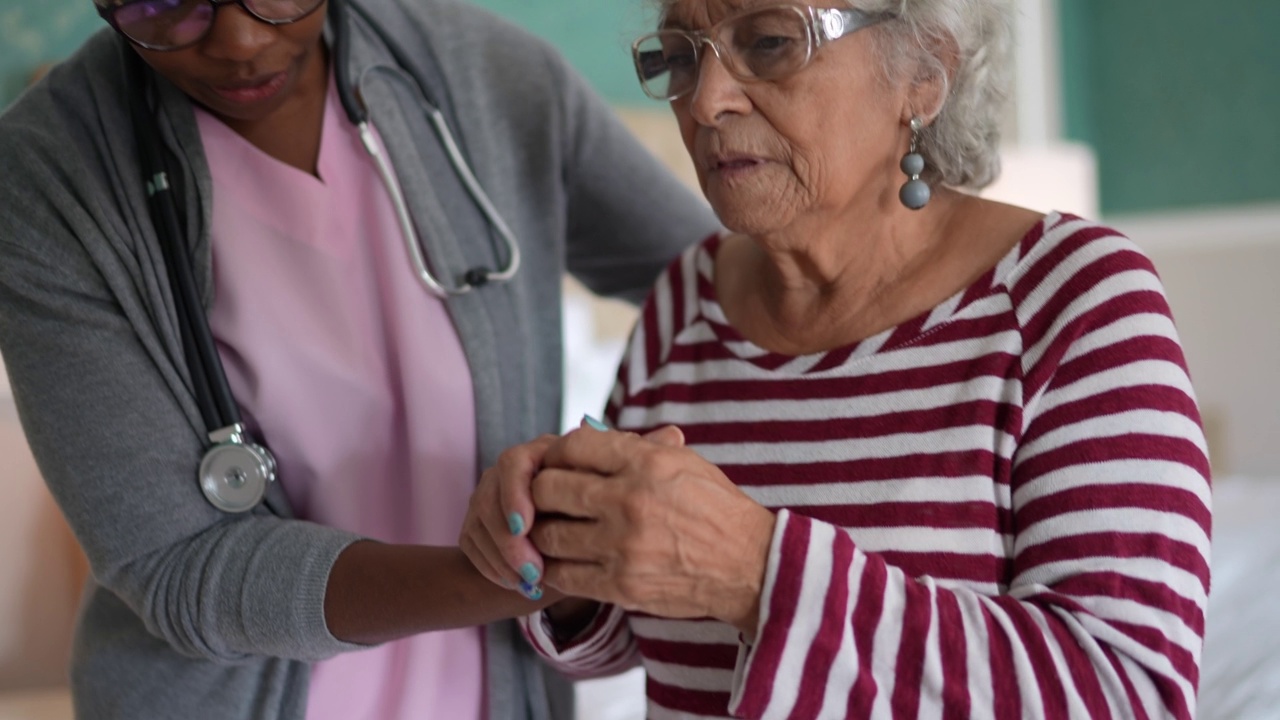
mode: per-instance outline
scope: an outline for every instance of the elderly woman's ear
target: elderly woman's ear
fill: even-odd
[[[932,39],[933,44],[926,53],[922,52],[918,62],[909,67],[911,72],[906,104],[903,109],[902,121],[905,126],[912,118],[919,117],[925,120],[926,125],[931,124],[941,112],[946,103],[960,69],[961,59],[959,47],[955,38],[947,33]]]

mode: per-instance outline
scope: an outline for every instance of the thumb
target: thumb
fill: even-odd
[[[643,435],[643,439],[662,445],[673,447],[683,447],[685,443],[685,439],[682,431],[676,425],[668,425]]]

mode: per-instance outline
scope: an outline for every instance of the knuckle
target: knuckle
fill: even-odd
[[[646,448],[646,452],[640,453],[637,457],[637,467],[644,477],[649,478],[665,477],[673,473],[674,467],[674,462],[669,453],[657,448]]]
[[[486,539],[496,553],[504,557],[512,556],[519,549],[522,538],[512,536],[508,533],[499,534],[491,533],[487,535]]]
[[[501,471],[507,469],[518,460],[518,448],[512,447],[501,452],[498,457],[495,467]]]
[[[654,501],[652,494],[645,488],[639,488],[628,493],[620,503],[621,515],[630,526],[643,525],[652,512]]]
[[[622,604],[633,608],[642,604],[646,590],[645,584],[637,578],[628,574],[624,574],[617,579],[615,586]]]
[[[618,554],[625,564],[624,568],[627,570],[633,570],[639,559],[645,555],[647,548],[646,544],[637,534],[628,534],[619,541],[618,546]]]
[[[554,555],[558,546],[559,538],[559,531],[556,523],[537,525],[530,533],[529,538],[535,549],[544,554],[549,554]]]

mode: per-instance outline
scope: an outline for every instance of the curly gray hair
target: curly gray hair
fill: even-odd
[[[940,108],[921,109],[921,115],[938,114],[922,133],[920,151],[929,162],[923,177],[927,182],[977,189],[988,186],[1000,173],[999,145],[1002,113],[1009,94],[1010,56],[1013,33],[1011,0],[845,0],[863,11],[896,13],[897,19],[871,28],[878,40],[885,76],[891,80],[900,78],[905,67],[920,67],[921,79],[941,79],[944,90]]]
[[[922,117],[934,119],[922,132],[920,150],[928,162],[922,177],[932,185],[940,183],[955,187],[981,189],[995,180],[1001,171],[998,151],[1002,111],[1009,94],[1009,57],[1012,46],[1012,0],[844,0],[849,6],[868,12],[894,14],[896,18],[868,29],[876,37],[885,81],[900,83],[907,68],[919,68],[915,80],[940,80],[943,90],[940,107],[919,109]],[[660,16],[679,0],[657,0]]]

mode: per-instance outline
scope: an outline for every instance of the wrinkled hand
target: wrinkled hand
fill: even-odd
[[[734,625],[750,637],[754,635],[766,561],[775,523],[775,515],[744,494],[719,469],[679,443],[662,444],[631,434],[580,429],[543,448],[542,466],[532,482],[532,500],[540,515],[529,537],[546,560],[544,582],[558,591],[664,617],[713,617]]]
[[[541,470],[544,454],[560,437],[545,435],[533,441],[510,448],[499,456],[497,463],[483,473],[470,501],[459,540],[460,548],[480,573],[492,582],[520,592],[534,601],[542,598],[543,558],[528,537],[535,520],[535,508],[531,493],[533,478]],[[683,437],[678,429],[669,426],[641,438],[633,434],[616,433],[644,442],[683,445]]]

